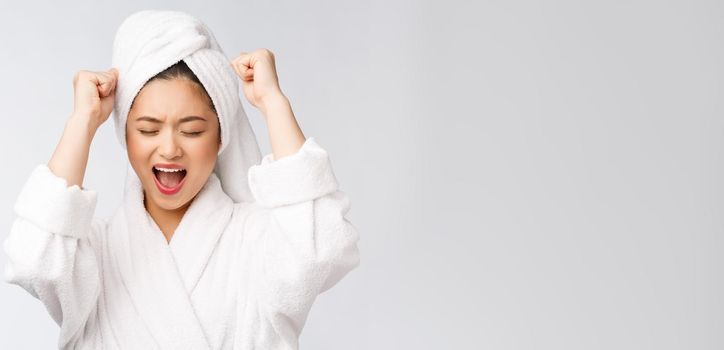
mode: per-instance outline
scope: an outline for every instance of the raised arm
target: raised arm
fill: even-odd
[[[94,249],[95,232],[102,230],[102,222],[93,220],[97,199],[97,192],[81,188],[91,142],[97,128],[109,116],[100,114],[109,113],[113,95],[111,85],[115,86],[115,73],[80,72],[74,81],[76,103],[74,112],[67,121],[60,141],[49,163],[36,166],[21,191],[14,207],[16,217],[3,247],[8,259],[4,273],[4,281],[20,286],[43,303],[51,316],[61,328],[58,346],[62,348],[71,347],[83,334],[84,327],[96,306],[101,286],[98,256]]]
[[[82,183],[86,167],[92,140],[99,126],[108,119],[112,109],[115,96],[115,87],[118,75],[116,68],[105,72],[79,71],[74,77],[74,111],[66,123],[64,132],[58,145],[48,164],[48,166],[54,174],[67,180],[69,186],[76,185],[82,188]]]
[[[252,105],[260,110],[266,122],[274,159],[278,159],[297,152],[306,140],[296,120],[289,102],[281,90],[276,72],[274,53],[266,49],[258,49],[248,53],[242,53],[232,61],[232,66],[242,81],[244,93],[247,99]]]
[[[291,348],[297,348],[298,337],[305,323],[309,311],[317,296],[332,287],[359,264],[360,260],[357,244],[359,237],[357,230],[345,217],[350,208],[349,197],[339,189],[327,152],[313,138],[305,139],[297,123],[288,100],[282,93],[278,83],[273,54],[264,48],[247,54],[243,53],[233,61],[234,68],[242,80],[246,97],[255,107],[259,108],[266,121],[273,153],[265,156],[260,164],[250,168],[248,176],[250,189],[256,200],[249,208],[254,212],[247,223],[247,230],[262,233],[256,240],[254,280],[262,314],[268,321],[272,329],[260,329],[261,333],[274,332]]]

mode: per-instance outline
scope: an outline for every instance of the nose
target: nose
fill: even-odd
[[[161,137],[161,143],[159,147],[159,152],[163,158],[171,160],[180,157],[182,153],[181,147],[177,144],[176,137],[173,132],[163,133],[165,135]]]

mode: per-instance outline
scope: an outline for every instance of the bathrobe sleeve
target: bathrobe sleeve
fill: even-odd
[[[18,285],[42,302],[55,322],[61,327],[59,341],[61,347],[79,334],[96,304],[99,294],[100,280],[97,260],[89,239],[93,227],[102,224],[93,220],[97,196],[96,191],[81,188],[76,185],[68,187],[66,180],[56,175],[43,163],[35,168],[22,189],[14,207],[16,217],[3,247],[8,259],[4,272],[4,281]]]
[[[329,289],[359,265],[358,234],[356,228],[344,217],[351,207],[347,193],[340,191],[327,152],[319,146],[314,138],[310,136],[296,153],[274,160],[273,154],[266,155],[259,164],[251,167],[248,174],[249,185],[258,206],[262,209],[253,220],[263,226],[263,235],[259,240],[261,246],[257,281],[259,296],[262,303],[261,308],[276,332],[287,342],[296,346],[297,339],[306,321],[307,315],[317,295]]]

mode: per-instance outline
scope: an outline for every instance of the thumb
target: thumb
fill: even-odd
[[[115,89],[117,82],[117,69],[111,68],[105,72],[98,75],[97,79],[99,87],[99,91],[102,97],[106,97],[116,90]]]

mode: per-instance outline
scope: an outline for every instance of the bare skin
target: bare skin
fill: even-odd
[[[200,91],[186,80],[152,82],[143,88],[129,114],[127,125],[127,140],[129,161],[143,183],[146,208],[169,242],[188,207],[213,170],[218,149],[218,120]],[[118,72],[114,67],[106,71],[79,71],[74,78],[74,109],[66,123],[64,132],[48,164],[54,174],[65,179],[69,186],[78,185],[81,189],[91,144],[97,130],[109,117],[113,107],[116,83],[119,78]],[[278,159],[296,153],[306,140],[297,122],[288,99],[280,89],[273,53],[266,49],[258,49],[248,53],[243,52],[229,63],[242,81],[245,96],[252,105],[260,110],[266,122],[274,159]],[[153,182],[151,167],[157,163],[172,163],[188,165],[187,182],[179,193],[169,196],[160,193]],[[180,123],[180,119],[192,115],[200,115],[207,120]],[[146,114],[150,114],[163,123],[136,120]],[[188,132],[204,131],[196,137],[190,137]],[[139,130],[159,132],[142,134]]]
[[[171,80],[155,80],[147,84],[138,94],[129,113],[126,127],[127,153],[131,165],[141,181],[144,189],[144,202],[146,209],[169,241],[184,214],[213,171],[220,143],[218,119],[202,89],[195,83],[183,78]],[[166,195],[159,190],[155,183],[154,165],[161,163],[179,164],[187,170],[182,189],[173,195]],[[199,117],[193,119],[188,116]]]

